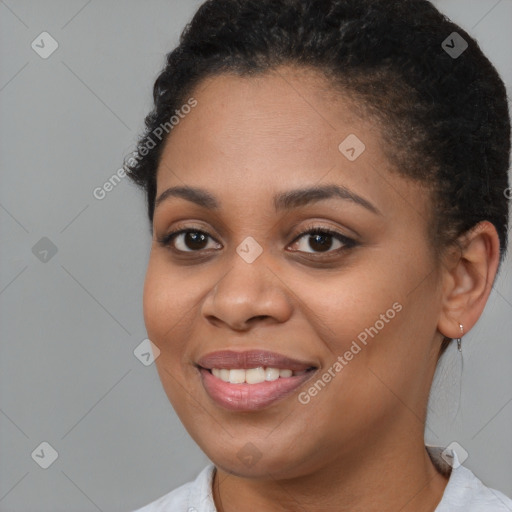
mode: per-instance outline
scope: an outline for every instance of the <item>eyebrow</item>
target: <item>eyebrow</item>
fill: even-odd
[[[361,206],[375,214],[381,215],[381,212],[369,201],[345,187],[333,184],[291,190],[274,195],[274,205],[276,211],[289,210],[327,199],[336,198],[351,201]],[[217,210],[221,207],[219,201],[210,193],[204,189],[187,186],[175,186],[167,189],[159,195],[155,203],[155,209],[163,202],[172,197],[178,197],[194,203],[204,208],[212,210]]]

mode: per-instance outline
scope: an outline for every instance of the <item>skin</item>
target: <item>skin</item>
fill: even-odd
[[[216,466],[213,494],[218,511],[432,511],[440,501],[448,479],[437,472],[424,448],[426,405],[443,335],[458,338],[460,322],[468,333],[485,306],[498,266],[499,242],[495,227],[484,221],[439,260],[427,235],[431,199],[419,183],[400,177],[383,153],[380,127],[370,119],[356,117],[347,98],[332,91],[321,76],[310,70],[283,67],[249,79],[226,74],[205,79],[192,93],[199,103],[174,129],[166,143],[157,174],[157,196],[170,187],[187,185],[208,190],[221,205],[212,211],[182,198],[170,197],[155,208],[154,237],[144,288],[144,316],[149,337],[161,352],[156,364],[165,392],[189,433]],[[264,349],[315,363],[319,370],[296,392],[264,409],[254,412],[227,411],[213,402],[205,392],[195,362],[203,354],[222,349]],[[276,213],[272,199],[274,193],[323,184],[337,184],[357,193],[375,206],[377,214],[352,201],[332,198]],[[396,302],[403,307],[306,406],[297,397],[332,366],[364,329],[374,325]],[[308,228],[328,227],[358,243],[339,253],[336,238],[327,254],[309,243]],[[177,227],[210,234],[200,252],[186,245],[182,235],[166,248],[156,241]],[[349,134],[355,134],[367,147],[352,163],[337,148]],[[235,250],[250,235],[264,249],[261,255],[250,265]],[[252,442],[260,458],[250,466],[237,456]]]

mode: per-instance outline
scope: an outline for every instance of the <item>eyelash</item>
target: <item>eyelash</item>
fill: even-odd
[[[322,252],[306,252],[306,254],[326,255],[339,254],[357,246],[358,244],[355,240],[331,229],[317,226],[307,226],[305,230],[295,236],[292,242],[292,245],[306,235],[314,236],[315,235],[330,235],[344,245],[338,249]],[[215,241],[213,237],[203,230],[191,228],[182,228],[169,233],[158,239],[158,243],[163,247],[172,249],[172,250],[181,254],[194,253],[198,253],[206,249],[185,251],[178,250],[172,247],[172,243],[175,238],[182,234],[193,233],[204,235]],[[306,251],[292,251],[295,252],[303,253]]]

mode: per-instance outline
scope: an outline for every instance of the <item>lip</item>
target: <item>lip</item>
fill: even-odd
[[[218,405],[228,410],[235,411],[256,411],[268,407],[274,403],[287,397],[315,374],[318,368],[315,364],[302,361],[268,351],[254,350],[239,352],[225,350],[211,353],[200,358],[197,363],[203,386],[209,397]],[[209,371],[213,368],[230,369],[247,369],[263,366],[298,371],[312,369],[304,374],[253,384],[236,384],[228,383],[216,377]]]
[[[296,371],[306,370],[313,367],[318,367],[313,363],[294,359],[274,352],[259,350],[251,350],[239,352],[237,351],[226,350],[209,353],[203,356],[197,361],[197,365],[201,367],[209,370],[213,368],[228,369],[248,369],[258,367],[270,367],[282,369],[288,369]]]
[[[256,411],[267,407],[279,400],[283,399],[292,393],[306,381],[310,379],[312,375],[316,373],[315,369],[304,374],[285,378],[280,378],[274,381],[266,381],[256,384],[234,384],[228,383],[216,377],[208,370],[204,368],[200,368],[202,384],[210,398],[217,404],[226,409],[233,411]]]

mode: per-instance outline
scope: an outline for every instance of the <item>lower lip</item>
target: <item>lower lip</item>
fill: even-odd
[[[214,402],[223,407],[230,410],[243,411],[254,411],[262,409],[281,399],[285,398],[310,378],[315,371],[313,370],[300,375],[284,378],[279,378],[273,381],[266,381],[255,384],[232,384],[224,381],[216,377],[206,369],[199,368],[203,385],[207,393]]]

